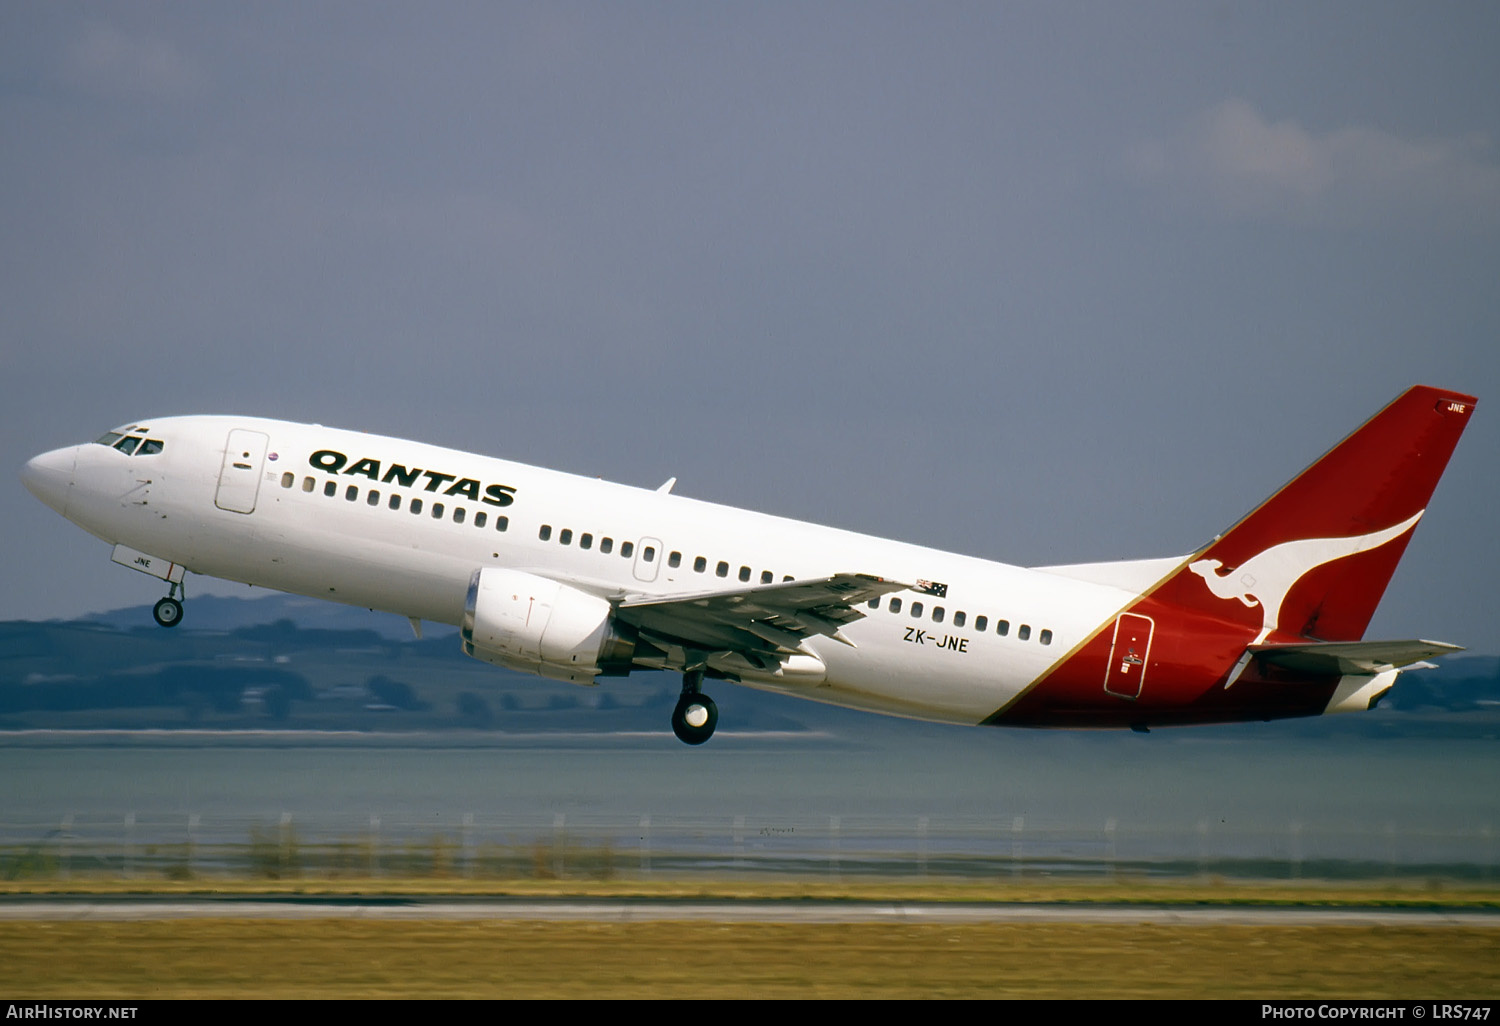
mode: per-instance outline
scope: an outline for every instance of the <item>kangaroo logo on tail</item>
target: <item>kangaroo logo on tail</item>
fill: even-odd
[[[1187,569],[1203,579],[1210,591],[1221,600],[1237,599],[1247,607],[1261,606],[1263,611],[1263,633],[1278,627],[1281,606],[1292,587],[1308,572],[1326,563],[1380,547],[1408,532],[1414,527],[1424,511],[1419,511],[1409,519],[1386,529],[1359,536],[1294,540],[1275,545],[1257,554],[1226,575],[1218,574],[1222,564],[1219,559],[1204,559],[1191,563]]]

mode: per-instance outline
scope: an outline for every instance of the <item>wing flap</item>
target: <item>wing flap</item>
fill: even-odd
[[[865,616],[856,606],[885,594],[909,589],[909,585],[868,575],[844,573],[818,579],[753,586],[729,591],[706,592],[664,597],[640,595],[626,598],[617,605],[616,616],[646,633],[681,648],[705,653],[736,652],[758,663],[803,651],[802,642],[818,634],[848,643],[838,629]]]

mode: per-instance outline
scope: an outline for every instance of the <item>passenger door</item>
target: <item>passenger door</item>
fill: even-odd
[[[1148,664],[1154,623],[1150,617],[1125,612],[1117,618],[1104,684],[1104,691],[1119,697],[1133,699],[1139,698]]]
[[[254,511],[269,438],[265,433],[246,429],[234,429],[228,434],[215,501],[216,506],[227,511],[248,514]]]

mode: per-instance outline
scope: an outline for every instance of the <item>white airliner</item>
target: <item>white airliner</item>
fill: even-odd
[[[1414,386],[1224,534],[1187,556],[1120,563],[1021,568],[671,495],[672,480],[652,491],[376,435],[247,417],[179,416],[123,426],[91,442],[38,455],[23,470],[24,483],[39,499],[112,546],[115,561],[165,580],[169,591],[153,611],[162,627],[180,622],[185,571],[396,613],[408,618],[460,625],[464,652],[492,663],[582,685],[645,668],[681,671],[684,686],[671,723],[680,740],[697,745],[711,737],[719,714],[701,686],[707,677],[883,713],[964,724],[1070,727],[1132,727],[1266,719],[1368,709],[1391,687],[1400,671],[1458,647],[1418,640],[1363,641],[1364,630],[1475,406],[1472,396]]]

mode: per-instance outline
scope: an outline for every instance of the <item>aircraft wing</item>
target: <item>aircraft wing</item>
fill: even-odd
[[[1462,647],[1445,643],[1421,640],[1395,641],[1317,642],[1303,644],[1250,646],[1250,651],[1262,661],[1302,672],[1355,675],[1365,675],[1421,664],[1425,659],[1461,651]]]
[[[838,628],[866,616],[857,606],[885,594],[909,589],[910,585],[869,575],[843,573],[823,578],[745,587],[735,590],[668,596],[629,596],[617,605],[617,618],[638,628],[652,643],[703,653],[735,652],[766,669],[777,665],[784,656],[803,651],[802,641],[820,634],[851,645]]]

